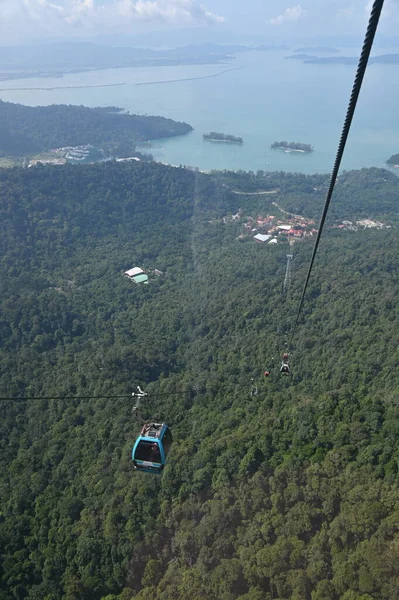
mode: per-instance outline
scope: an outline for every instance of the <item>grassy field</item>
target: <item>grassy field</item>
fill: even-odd
[[[46,161],[50,160],[63,159],[63,153],[47,152],[43,152],[35,155],[25,157],[25,161],[27,166],[31,161]],[[0,157],[0,168],[5,168],[15,166],[19,166],[23,165],[24,161],[24,157]]]
[[[16,158],[0,157],[0,168],[3,168],[15,166],[19,164],[20,163],[20,159]]]

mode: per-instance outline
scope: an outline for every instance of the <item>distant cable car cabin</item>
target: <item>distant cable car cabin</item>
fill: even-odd
[[[151,423],[145,423],[134,445],[132,452],[132,459],[135,468],[141,471],[160,474],[164,468],[169,450],[173,440],[172,435],[168,427],[163,422],[162,424],[150,422]]]

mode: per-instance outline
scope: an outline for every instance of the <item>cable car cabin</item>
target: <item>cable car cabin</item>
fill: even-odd
[[[160,474],[164,468],[166,460],[172,441],[172,436],[170,430],[164,423],[160,424],[156,423],[146,423],[143,427],[134,445],[132,452],[132,458],[134,466],[137,470]]]
[[[280,373],[284,375],[290,375],[290,368],[288,363],[283,362],[280,369]]]

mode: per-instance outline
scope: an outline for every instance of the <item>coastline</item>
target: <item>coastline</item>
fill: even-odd
[[[208,75],[188,78],[175,79],[169,80],[164,80],[144,82],[137,83],[134,85],[139,86],[151,85],[162,84],[173,83],[190,81],[206,79],[213,78],[217,77],[229,72],[246,68],[244,65],[243,65],[221,71],[217,73]]]
[[[203,138],[203,141],[217,142],[226,143],[243,144],[243,141],[229,140],[210,138]]]
[[[280,146],[272,148],[272,150],[280,150],[285,152],[286,153],[297,152],[305,154],[310,154],[314,151],[313,150],[309,150],[297,149],[284,146]]]
[[[52,91],[56,90],[77,89],[101,88],[110,87],[115,87],[122,86],[126,85],[126,81],[121,83],[104,84],[90,85],[63,86],[47,87],[28,87],[20,88],[16,87],[12,88],[0,88],[0,92],[9,91]]]

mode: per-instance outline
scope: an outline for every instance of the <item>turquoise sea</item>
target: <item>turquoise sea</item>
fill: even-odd
[[[250,52],[238,54],[232,64],[170,67],[123,68],[68,74],[60,78],[35,78],[0,82],[0,99],[29,105],[72,104],[91,106],[115,105],[135,113],[160,115],[190,123],[195,129],[189,135],[152,142],[150,151],[157,160],[172,164],[196,166],[203,170],[219,169],[272,170],[297,171],[306,173],[331,171],[356,67],[343,65],[310,65],[284,58],[290,51]],[[348,169],[383,165],[390,155],[399,152],[399,65],[371,65],[367,73],[342,167]],[[312,144],[315,151],[309,155],[269,150],[274,140],[300,141]],[[201,134],[214,130],[244,137],[244,145],[204,142]],[[149,85],[135,85],[143,82],[186,79],[187,80]],[[245,67],[226,72],[217,77],[203,78],[237,66]],[[108,87],[73,87],[78,86],[110,86],[110,84],[124,84]],[[61,88],[47,90],[22,88]],[[20,88],[5,92],[4,88]]]

